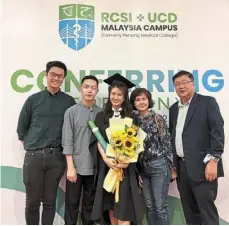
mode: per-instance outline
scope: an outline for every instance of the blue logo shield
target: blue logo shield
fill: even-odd
[[[94,20],[94,6],[75,4],[71,4],[69,5],[63,5],[59,7],[59,33],[60,37],[64,44],[68,46],[70,48],[77,51],[84,48],[85,47],[91,42],[94,36],[95,29],[94,28],[95,23]]]

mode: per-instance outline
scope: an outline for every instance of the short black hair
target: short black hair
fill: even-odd
[[[194,81],[194,77],[193,74],[187,71],[183,70],[180,71],[174,75],[172,79],[174,84],[175,79],[182,76],[186,75],[193,81]]]
[[[84,81],[90,79],[96,81],[98,87],[98,83],[99,83],[97,78],[93,75],[88,75],[84,77],[83,77],[81,81],[81,83],[82,85]]]
[[[46,73],[48,73],[52,67],[56,67],[60,68],[64,70],[64,77],[66,77],[67,73],[67,68],[65,64],[63,62],[59,61],[51,61],[47,63],[46,66]]]
[[[144,94],[147,96],[149,103],[149,107],[147,108],[153,108],[154,104],[155,104],[153,100],[152,101],[152,96],[150,92],[147,89],[143,88],[137,88],[131,93],[130,100],[130,101],[134,110],[137,110],[134,104],[136,97],[142,95],[140,94]]]

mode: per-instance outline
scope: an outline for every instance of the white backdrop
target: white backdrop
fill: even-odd
[[[42,77],[41,73],[45,68],[46,61],[55,60],[63,60],[70,70],[65,85],[61,88],[75,97],[79,97],[78,89],[73,82],[74,78],[79,81],[82,74],[96,73],[99,79],[104,79],[115,70],[120,70],[122,74],[140,85],[150,90],[156,103],[155,110],[167,116],[168,112],[167,107],[176,101],[176,94],[172,91],[171,76],[179,70],[185,69],[195,74],[197,91],[203,94],[214,96],[218,102],[225,121],[225,131],[226,139],[225,152],[223,156],[225,172],[225,177],[219,180],[219,189],[217,204],[221,219],[229,223],[229,216],[227,208],[229,204],[229,196],[227,192],[229,185],[229,157],[228,146],[229,122],[227,105],[229,101],[228,91],[229,87],[228,77],[229,71],[228,61],[229,57],[229,0],[197,0],[187,1],[176,0],[172,1],[160,0],[125,1],[65,0],[48,1],[42,0],[22,0],[18,1],[6,0],[2,2],[2,32],[1,41],[2,47],[1,88],[3,100],[2,105],[2,150],[1,169],[2,173],[1,194],[2,198],[1,207],[1,224],[25,224],[24,217],[24,206],[25,198],[24,189],[21,179],[21,170],[23,163],[24,150],[17,138],[16,128],[19,111],[28,96],[40,90],[42,83]],[[63,193],[60,192],[57,213],[54,223],[63,224],[63,205],[62,201]],[[107,96],[107,84],[101,83],[97,102],[102,105],[102,98]],[[170,209],[179,204],[171,197],[178,197],[175,182],[170,187],[171,203]],[[181,216],[174,211],[173,223],[182,223]],[[75,19],[71,17],[80,17],[80,22],[73,28]],[[149,22],[149,12],[151,20],[156,13],[158,20]],[[122,16],[122,20],[116,22],[122,12],[128,14]],[[112,18],[108,21],[103,21],[108,14]],[[119,29],[130,29],[133,24],[137,31]],[[82,6],[82,4],[92,6],[95,8]],[[152,31],[147,31],[152,24]],[[170,21],[165,20],[169,14]],[[108,27],[112,30],[101,30]],[[90,43],[84,47],[85,42]],[[64,190],[64,185],[59,186]],[[78,11],[74,16],[77,7]],[[128,16],[128,20],[124,19]],[[167,29],[175,29],[171,31]]]

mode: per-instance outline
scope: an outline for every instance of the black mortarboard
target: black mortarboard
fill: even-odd
[[[135,87],[136,85],[131,82],[120,74],[118,73],[115,74],[108,78],[104,80],[104,82],[111,86],[114,85],[116,84],[114,83],[120,83],[120,82],[125,84],[126,85],[128,89]]]

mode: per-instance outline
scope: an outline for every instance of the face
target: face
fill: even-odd
[[[174,80],[174,84],[177,95],[182,99],[191,97],[194,93],[195,92],[194,83],[187,75],[184,75],[179,77]]]
[[[149,101],[145,93],[141,93],[138,97],[137,95],[134,101],[134,104],[136,108],[139,112],[144,112],[148,110],[149,106]]]
[[[121,106],[124,101],[124,95],[122,90],[116,87],[115,87],[111,89],[110,94],[110,101],[112,105],[112,107],[117,108],[117,109],[121,107]]]
[[[98,92],[98,86],[96,81],[92,79],[87,79],[82,83],[81,88],[82,99],[86,101],[94,101],[94,99]]]
[[[62,84],[64,80],[64,69],[57,67],[51,67],[51,68],[47,74],[46,75],[47,81],[47,85],[49,88],[56,89],[60,88],[60,87]]]

